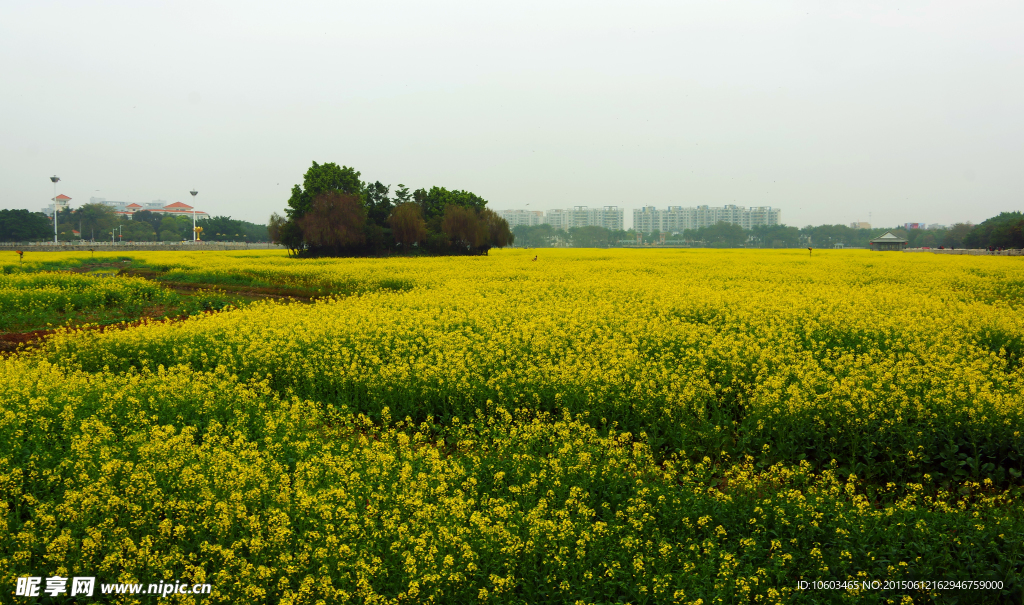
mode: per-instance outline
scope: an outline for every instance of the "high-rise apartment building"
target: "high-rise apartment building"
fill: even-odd
[[[496,213],[507,221],[510,228],[522,225],[529,226],[535,226],[543,223],[544,215],[543,211],[511,210],[504,210]]]
[[[571,208],[550,210],[545,214],[544,223],[552,225],[555,229],[567,230],[574,227],[581,227],[596,226],[618,231],[624,229],[624,210],[616,206],[609,206],[599,207],[575,206]]]
[[[757,226],[768,226],[781,224],[781,212],[779,208],[766,207],[753,207],[747,208],[734,205],[728,205],[721,207],[702,206],[692,207],[671,206],[663,210],[658,209],[653,206],[647,206],[633,211],[633,229],[647,234],[654,231],[665,232],[679,232],[706,227],[722,222],[739,225],[745,229],[750,229]]]

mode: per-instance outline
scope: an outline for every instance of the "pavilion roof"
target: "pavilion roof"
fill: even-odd
[[[908,239],[901,238],[895,235],[890,232],[887,232],[880,237],[870,240],[870,243],[908,243]]]

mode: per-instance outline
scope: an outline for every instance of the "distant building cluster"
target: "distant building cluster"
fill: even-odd
[[[664,210],[649,206],[633,210],[633,229],[643,233],[660,232],[676,233],[710,226],[722,222],[739,225],[747,230],[759,226],[772,226],[781,224],[781,209],[770,207],[746,207],[731,205],[716,208],[704,205],[695,207],[670,206]],[[557,229],[566,230],[575,227],[597,226],[617,231],[625,230],[624,209],[617,206],[591,207],[585,206],[575,206],[571,208],[550,210],[546,212],[521,210],[506,210],[498,212],[508,223],[511,228],[522,225],[531,226],[547,224]]]
[[[612,230],[624,230],[624,210],[616,206],[593,207],[583,206],[575,206],[571,208],[550,210],[545,213],[541,211],[509,210],[499,211],[499,215],[506,219],[511,229],[521,225],[532,226],[544,224],[549,224],[556,229],[567,230],[574,227],[584,227],[595,226],[602,227]]]
[[[871,229],[871,224],[867,222],[851,222],[848,226],[852,229]]]
[[[544,213],[541,211],[515,210],[505,210],[498,213],[508,224],[510,228],[514,228],[518,226],[536,226],[544,223]]]
[[[104,198],[90,197],[90,203],[107,205],[113,208],[117,214],[124,216],[130,220],[132,215],[138,211],[147,211],[159,214],[182,214],[193,215],[193,207],[181,202],[176,202],[169,204],[163,200],[155,200],[149,203],[141,204],[110,200]],[[194,214],[197,219],[209,218],[208,213],[196,210]]]
[[[721,222],[738,225],[745,229],[750,229],[760,226],[773,226],[781,224],[781,210],[768,206],[746,208],[741,206],[731,205],[720,207],[702,206],[693,207],[671,206],[663,210],[650,206],[633,210],[633,227],[637,232],[650,233],[655,231],[676,233],[708,227]]]

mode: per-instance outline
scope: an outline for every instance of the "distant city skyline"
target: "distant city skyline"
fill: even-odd
[[[191,198],[184,202],[176,199],[173,203],[163,199],[153,199],[149,201],[142,201],[126,199],[114,201],[104,197],[90,196],[87,202],[72,204],[68,202],[76,198],[59,192],[57,197],[65,199],[64,204],[73,208],[85,203],[103,203],[107,205],[120,207],[135,204],[146,210],[160,209],[169,205],[183,205],[193,207],[188,202]],[[949,223],[938,223],[931,221],[902,221],[891,224],[872,223],[866,220],[840,221],[829,221],[818,223],[809,223],[815,226],[825,224],[849,225],[860,224],[862,229],[867,224],[872,228],[945,228],[958,222],[977,224],[995,214],[972,220],[960,220]],[[564,211],[566,206],[556,206],[547,209],[533,208],[529,204],[519,208],[514,207],[500,208],[489,202],[488,207],[500,214],[506,211],[529,212],[538,212],[541,217],[536,224],[544,223],[544,214],[551,211]],[[625,230],[634,229],[635,211],[646,206],[634,206],[617,204],[611,206],[620,208],[624,211],[621,224]],[[9,209],[24,208],[34,212],[42,212],[52,216],[52,190],[51,196],[39,207],[0,204],[0,208]],[[266,225],[266,218],[230,215],[234,218]],[[655,208],[710,206],[708,204],[664,204]],[[228,214],[215,211],[197,211],[197,216],[204,217],[217,216]],[[808,223],[798,224],[781,220],[780,224],[804,228]],[[585,204],[574,204],[567,208],[579,207],[592,208]],[[734,206],[745,207],[738,204],[724,204],[717,207]],[[909,225],[922,225],[919,227],[913,227]],[[759,206],[747,206],[752,209]],[[396,187],[392,186],[392,194]],[[279,213],[283,212],[283,206]]]
[[[143,203],[156,199],[189,203],[193,186],[207,212],[261,223],[284,208],[290,192],[313,161],[355,166],[365,180],[425,189],[435,185],[475,192],[497,209],[550,209],[576,206],[770,206],[783,209],[786,225],[870,223],[876,225],[975,222],[1024,207],[1024,79],[1011,76],[1024,72],[1024,4],[1012,1],[827,4],[805,1],[668,3],[652,0],[631,3],[527,2],[482,4],[453,0],[429,4],[392,0],[377,3],[252,5],[239,2],[102,4],[57,1],[7,5],[0,28],[4,91],[0,100],[0,207],[38,209],[54,195],[50,175],[60,176],[59,192],[81,201],[93,196]]]

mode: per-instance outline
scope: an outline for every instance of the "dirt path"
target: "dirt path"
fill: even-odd
[[[145,323],[171,323],[183,321],[194,315],[184,314],[172,317],[162,316],[161,309],[155,307],[147,310],[139,319],[128,320],[107,324],[78,326],[74,325],[66,327],[75,330],[87,330],[101,333],[110,330],[121,330],[139,326]],[[40,345],[48,338],[63,328],[51,328],[22,332],[0,333],[0,354],[8,354]],[[204,311],[203,314],[213,314],[221,311]]]
[[[144,278],[160,285],[180,292],[202,290],[217,290],[256,299],[292,299],[309,302],[324,295],[304,288],[270,287],[250,285],[171,281],[158,279],[160,273],[156,271],[143,269],[123,269],[117,274],[121,275]]]
[[[116,275],[138,277],[149,280],[163,287],[188,295],[200,290],[215,290],[245,298],[251,301],[266,299],[280,301],[292,301],[309,303],[324,295],[305,289],[280,287],[168,281],[157,279],[161,272],[147,269],[126,269],[119,263],[94,264],[69,270],[78,273],[88,273],[100,269],[119,269]],[[0,355],[12,354],[18,351],[38,346],[44,342],[46,338],[57,332],[57,328],[6,333],[0,333]],[[71,325],[71,328],[102,332],[111,329],[124,329],[140,325],[147,321],[152,322],[174,322],[186,320],[191,315],[185,314],[173,317],[165,317],[167,310],[162,304],[145,310],[140,318],[108,324],[92,325],[85,327]],[[203,313],[216,313],[221,311],[210,310]]]

